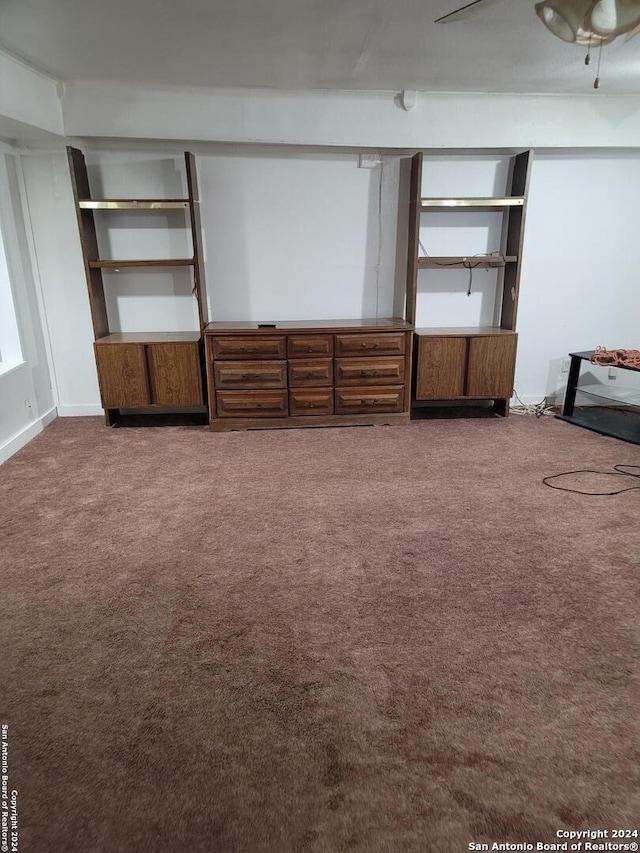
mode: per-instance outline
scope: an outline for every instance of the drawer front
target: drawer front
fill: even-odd
[[[216,393],[217,411],[219,418],[255,418],[286,417],[288,413],[287,391],[250,391],[224,391]]]
[[[405,333],[363,333],[361,334],[347,334],[335,336],[335,342],[336,356],[377,355],[401,355],[405,353]]]
[[[405,360],[403,356],[394,357],[335,359],[335,386],[382,385],[397,385],[404,384]]]
[[[236,360],[241,359],[273,359],[286,358],[286,340],[284,336],[272,337],[255,337],[227,336],[225,337],[214,337],[212,343],[213,354],[216,359]]]
[[[291,416],[299,416],[332,415],[334,410],[333,389],[320,389],[314,390],[294,390],[290,391],[290,395],[289,408]]]
[[[325,357],[333,355],[333,339],[332,335],[289,335],[287,341],[287,345],[288,357],[293,358]]]
[[[214,370],[215,386],[217,390],[253,388],[287,388],[287,361],[222,361],[214,363]]]
[[[364,388],[347,388],[335,390],[335,414],[350,414],[397,413],[403,411],[404,399],[404,387],[381,387],[375,388],[368,387]]]
[[[333,363],[332,359],[304,359],[289,361],[288,365],[289,383],[290,387],[321,386],[331,386],[333,383]]]

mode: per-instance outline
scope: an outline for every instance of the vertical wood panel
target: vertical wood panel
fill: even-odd
[[[514,330],[516,326],[523,249],[527,199],[533,155],[533,151],[526,151],[514,157],[509,195],[514,196],[524,196],[525,200],[523,207],[514,207],[505,212],[506,224],[506,230],[503,239],[503,254],[518,256],[517,264],[507,264],[504,272],[501,317],[500,326],[505,329]]]
[[[104,345],[96,344],[95,349],[102,400],[104,408],[133,408],[146,406],[151,403],[148,384],[144,344],[114,344]]]
[[[160,343],[147,345],[147,356],[152,403],[161,406],[198,406],[203,404],[203,398],[198,343]]]
[[[190,219],[194,260],[194,275],[199,317],[201,332],[209,321],[205,273],[203,254],[201,243],[202,236],[199,194],[195,158],[193,154],[185,151],[185,157],[187,181],[190,204]]]
[[[102,275],[100,269],[90,269],[89,261],[98,259],[98,247],[94,216],[93,212],[89,210],[81,210],[78,206],[79,200],[86,200],[90,198],[90,190],[87,171],[84,157],[81,151],[72,147],[67,147],[67,152],[82,251],[95,339],[105,336],[109,332],[107,312]]]
[[[511,398],[513,388],[517,335],[510,335],[474,337],[470,340],[466,394],[471,397],[482,397]]]
[[[417,292],[418,260],[420,214],[423,154],[419,152],[412,159],[411,167],[408,242],[407,275],[405,317],[410,324],[415,325]]]
[[[435,337],[419,335],[417,366],[416,399],[420,400],[435,399],[453,399],[464,396],[465,391],[465,378],[467,351],[467,337]]]

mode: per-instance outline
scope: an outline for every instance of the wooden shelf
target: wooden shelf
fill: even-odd
[[[509,263],[517,263],[517,256],[510,255],[508,256],[499,255],[485,256],[440,256],[418,257],[417,262],[419,268],[431,268],[461,266],[466,268],[471,267],[503,267]]]
[[[102,199],[100,200],[80,200],[77,205],[80,209],[103,210],[155,210],[178,209],[188,209],[190,204],[189,199],[152,199],[140,200],[134,199],[130,200],[120,199]]]
[[[122,333],[112,333],[96,340],[95,345],[102,345],[127,344],[141,343],[145,344],[160,343],[191,343],[198,342],[201,338],[201,334],[195,330],[188,332],[144,332]]]
[[[93,260],[89,261],[89,267],[93,269],[113,269],[137,267],[168,267],[193,266],[195,262],[193,258],[189,259],[161,259],[139,260]]]
[[[524,207],[524,197],[515,196],[513,197],[478,197],[456,198],[422,198],[420,202],[420,207],[422,211],[434,210],[445,211],[468,209],[482,210],[487,211],[512,207]]]
[[[516,331],[490,326],[478,326],[476,327],[421,327],[415,329],[415,334],[419,336],[428,336],[447,337],[445,336],[459,337],[492,336],[515,335]]]

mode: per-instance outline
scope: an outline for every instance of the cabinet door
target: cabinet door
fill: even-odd
[[[108,408],[134,408],[148,406],[151,402],[146,369],[145,348],[143,344],[96,344],[95,349],[103,407]]]
[[[161,406],[199,406],[203,404],[202,384],[198,343],[157,343],[147,345],[147,354],[152,403]]]
[[[419,335],[418,347],[416,399],[421,400],[435,399],[442,400],[450,400],[465,396],[465,379],[467,352],[467,338],[448,336],[438,337]]]
[[[482,336],[470,338],[469,348],[467,385],[466,394],[471,397],[481,397],[510,398],[513,391],[516,346],[517,336],[509,334],[497,336]]]

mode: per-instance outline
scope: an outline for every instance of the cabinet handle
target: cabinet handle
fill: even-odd
[[[248,373],[247,374],[243,374],[241,375],[241,379],[245,381],[257,381],[261,378],[260,374],[256,374]]]
[[[258,347],[241,347],[240,350],[243,353],[254,353],[258,351]]]
[[[374,369],[375,370],[362,370],[360,371],[360,375],[364,377],[369,376],[374,376],[374,377],[379,375],[379,371]]]
[[[312,353],[316,350],[315,349],[313,346],[309,346],[307,349],[307,352]]]

